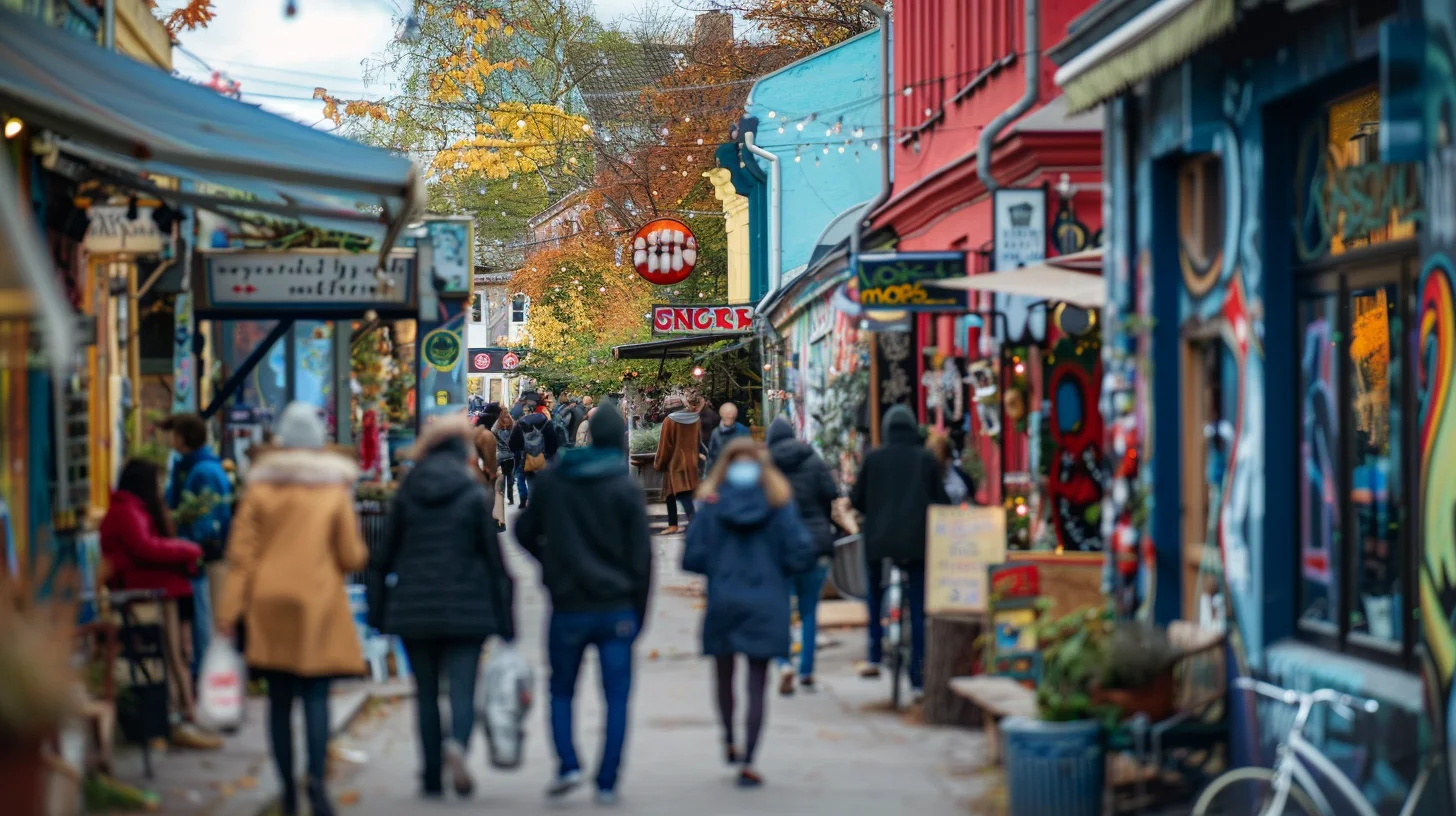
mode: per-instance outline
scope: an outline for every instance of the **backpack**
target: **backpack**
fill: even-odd
[[[552,425],[556,432],[561,444],[566,447],[575,447],[574,435],[571,431],[570,425],[573,418],[573,405],[562,405],[557,408],[553,415]]]
[[[544,453],[545,442],[543,432],[539,427],[531,426],[526,429],[523,434],[523,452],[525,456],[523,470],[528,473],[540,471],[546,467],[546,461]]]

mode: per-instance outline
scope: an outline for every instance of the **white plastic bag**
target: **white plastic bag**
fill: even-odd
[[[492,651],[485,666],[483,676],[476,690],[476,713],[485,730],[491,765],[500,769],[514,769],[519,767],[524,756],[525,720],[532,702],[534,686],[534,675],[527,661],[513,644],[501,642]]]
[[[230,640],[224,637],[214,637],[211,641],[201,666],[195,713],[198,724],[210,730],[228,732],[238,728],[242,720],[245,689],[244,664]]]

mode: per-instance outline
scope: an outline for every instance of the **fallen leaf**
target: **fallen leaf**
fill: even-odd
[[[356,790],[350,790],[340,793],[336,798],[337,803],[342,806],[349,807],[358,804],[360,800],[360,793]]]
[[[659,651],[656,649],[651,649],[648,654],[648,660],[657,660],[659,657]]]
[[[254,789],[257,785],[257,778],[250,776],[242,776],[234,783],[239,790],[249,790]]]

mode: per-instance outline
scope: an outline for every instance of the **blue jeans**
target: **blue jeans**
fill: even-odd
[[[194,680],[200,676],[200,667],[210,643],[213,625],[213,617],[211,608],[210,585],[205,573],[191,581],[193,592],[193,611],[194,615],[192,627],[193,655],[191,669]]]
[[[468,747],[474,726],[474,695],[484,638],[445,639],[405,639],[404,645],[416,685],[416,707],[423,765],[423,787],[427,793],[437,793],[442,789],[444,732],[439,706],[440,680],[447,679],[451,719],[450,737],[460,745],[462,752]]]
[[[294,742],[292,724],[292,712],[295,699],[301,699],[303,703],[307,758],[307,770],[310,779],[322,782],[326,775],[327,747],[330,733],[329,702],[330,681],[326,678],[302,677],[286,672],[263,672],[267,682],[269,701],[269,724],[271,745],[276,766],[285,796],[294,788],[297,777],[294,756]]]
[[[911,655],[907,673],[911,686],[916,689],[923,689],[923,661],[925,646],[925,570],[923,563],[912,566],[901,566],[903,601],[908,608],[911,633]],[[872,558],[866,565],[868,591],[866,601],[868,609],[868,663],[879,664],[882,659],[883,625],[881,616],[884,593],[883,585],[884,571],[883,562],[875,562]]]
[[[884,580],[883,561],[865,556],[866,583],[867,629],[867,662],[876,665],[882,662],[883,632],[882,605],[884,598]]]
[[[520,504],[524,505],[528,502],[529,491],[526,471],[524,465],[526,457],[522,456],[518,467],[515,468],[515,475],[517,488],[520,498]]]
[[[573,701],[582,660],[588,645],[595,646],[598,653],[606,710],[604,742],[596,783],[598,790],[615,791],[626,737],[632,668],[632,647],[641,626],[635,610],[623,609],[604,612],[553,612],[549,625],[548,652],[550,667],[550,708],[552,735],[559,762],[559,775],[579,771],[580,766],[573,740]]]
[[[801,624],[801,646],[799,668],[799,677],[809,677],[813,676],[817,633],[817,608],[828,573],[828,566],[820,564],[803,573],[790,577],[790,593],[791,601],[796,600]],[[787,667],[791,662],[787,659],[781,659],[779,663],[781,667]]]

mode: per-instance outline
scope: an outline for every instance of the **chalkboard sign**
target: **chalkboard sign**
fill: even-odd
[[[926,613],[931,615],[981,613],[986,611],[989,598],[988,567],[1005,562],[1006,552],[1005,512],[1001,507],[953,506],[932,506],[928,512],[926,563]]]

